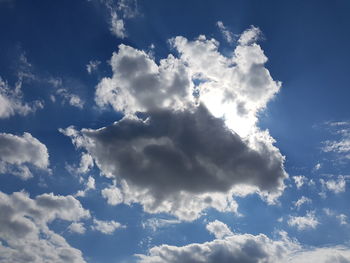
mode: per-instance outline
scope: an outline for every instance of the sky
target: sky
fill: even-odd
[[[121,0],[54,0],[50,1],[0,0],[0,262],[69,263],[259,263],[350,262],[350,212],[349,208],[350,152],[349,80],[350,2],[343,0],[278,1],[268,0],[201,1]]]

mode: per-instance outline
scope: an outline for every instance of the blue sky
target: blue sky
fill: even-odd
[[[293,262],[350,262],[349,187],[350,131],[348,78],[350,53],[348,48],[350,21],[348,14],[350,4],[346,1],[184,1],[138,0],[42,1],[0,0],[0,262],[153,263],[198,262]]]

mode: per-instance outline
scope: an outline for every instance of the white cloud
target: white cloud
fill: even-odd
[[[124,228],[126,227],[120,224],[120,223],[113,220],[109,221],[105,221],[101,220],[93,219],[93,224],[94,224],[91,228],[94,230],[101,232],[101,233],[109,235],[115,232],[115,230],[119,229],[120,228]]]
[[[85,233],[86,229],[84,226],[85,225],[81,222],[74,222],[70,224],[68,228],[69,231],[74,233],[83,234]]]
[[[232,32],[226,28],[226,27],[223,23],[222,21],[218,21],[216,24],[227,42],[231,44],[234,42],[234,37]]]
[[[326,123],[338,137],[336,140],[327,140],[323,142],[323,145],[322,150],[325,152],[331,152],[337,154],[337,156],[341,159],[350,159],[350,122],[328,122],[330,123]]]
[[[74,195],[77,197],[85,197],[86,193],[90,190],[95,189],[95,179],[91,176],[89,176],[87,182],[85,182],[85,188],[84,190],[80,190]],[[82,181],[85,179],[81,178]]]
[[[115,12],[114,11],[111,15],[111,32],[116,36],[119,38],[124,38],[126,37],[126,33],[124,25],[124,23],[123,19],[119,19],[117,13]]]
[[[294,176],[292,177],[294,181],[297,188],[298,189],[300,189],[305,183],[306,181],[307,183],[307,178],[305,176],[301,175],[297,176]]]
[[[318,171],[322,166],[322,164],[321,163],[317,163],[314,167],[314,171]]]
[[[181,220],[171,219],[155,218],[151,218],[143,222],[142,223],[142,227],[145,228],[149,228],[154,232],[155,232],[160,228],[162,228],[167,227],[172,225],[181,223]]]
[[[107,199],[107,203],[111,205],[117,205],[123,202],[123,194],[120,189],[112,185],[112,186],[102,189],[101,192],[102,196],[106,199]]]
[[[311,204],[312,202],[312,200],[311,199],[304,196],[301,197],[301,198],[294,202],[295,207],[298,209],[300,209],[300,207],[304,204]]]
[[[17,82],[15,87],[10,87],[7,82],[5,82],[0,76],[0,119],[5,119],[17,114],[24,116],[34,112],[39,109],[43,108],[43,103],[37,100],[30,103],[23,102],[22,85],[22,81],[20,80]]]
[[[83,108],[85,103],[78,95],[70,93],[67,89],[63,88],[61,88],[56,91],[56,94],[62,97],[63,101],[63,103],[67,103],[72,106],[75,107],[82,109]]]
[[[279,90],[281,84],[273,80],[265,66],[267,59],[259,45],[255,43],[259,33],[255,27],[242,34],[240,44],[234,50],[231,57],[223,56],[218,50],[219,43],[215,40],[201,36],[192,42],[181,36],[171,39],[170,43],[178,52],[178,56],[171,55],[157,63],[145,52],[120,44],[118,52],[113,54],[111,61],[113,75],[102,79],[96,88],[96,103],[101,107],[111,106],[116,111],[125,113],[125,117],[112,125],[95,130],[86,128],[78,131],[71,127],[60,131],[71,137],[76,147],[87,150],[104,175],[113,179],[117,179],[122,198],[112,202],[105,190],[104,195],[110,203],[117,203],[122,199],[125,204],[141,203],[146,211],[152,213],[166,212],[185,220],[193,220],[199,217],[206,208],[212,207],[220,211],[228,211],[237,212],[237,205],[232,196],[241,187],[239,194],[258,193],[272,204],[285,188],[283,180],[288,177],[283,166],[284,158],[274,144],[274,140],[267,131],[262,131],[257,127],[258,115]]]
[[[288,225],[293,226],[294,226],[299,230],[311,229],[315,229],[319,223],[319,222],[315,216],[315,212],[309,210],[305,216],[290,216],[289,220],[288,221]]]
[[[250,28],[245,31],[244,31],[239,40],[239,43],[242,45],[248,45],[255,42],[260,38],[262,33],[261,32],[259,28],[252,26]]]
[[[216,238],[215,240],[203,243],[195,243],[180,247],[168,245],[162,245],[151,248],[146,255],[137,255],[139,259],[138,263],[175,263],[179,262],[194,263],[216,263],[220,262],[241,263],[307,263],[311,262],[326,263],[332,262],[337,263],[350,263],[350,248],[345,246],[339,246],[319,248],[307,247],[303,247],[295,240],[289,238],[286,232],[280,232],[280,238],[273,240],[263,234],[256,235],[246,234],[237,234],[231,233],[221,238]]]
[[[334,192],[336,194],[340,193],[345,192],[346,186],[346,181],[344,176],[338,176],[338,178],[337,180],[331,179],[328,180],[320,179],[322,186],[330,191]]]
[[[217,220],[214,221],[207,224],[206,228],[210,233],[214,235],[216,239],[221,239],[225,237],[234,235],[228,226],[222,222]]]
[[[114,35],[119,38],[124,38],[127,36],[125,26],[125,20],[128,19],[135,17],[138,13],[138,8],[137,1],[135,0],[120,0],[116,2],[112,0],[104,0],[101,2],[103,2],[109,11],[110,13],[110,29],[113,35]]]
[[[33,177],[29,167],[33,166],[43,170],[47,170],[49,163],[49,156],[48,151],[45,145],[35,138],[29,133],[25,133],[21,136],[19,136],[7,133],[0,133],[0,173],[9,173],[20,177],[26,179]]]
[[[77,221],[81,219],[90,217],[90,213],[81,206],[80,202],[71,196],[56,196],[52,194],[43,194],[38,196],[32,200],[27,193],[21,192],[17,192],[10,195],[0,192],[0,226],[0,238],[4,243],[0,242],[0,262],[9,262],[24,263],[28,262],[39,263],[45,262],[70,263],[80,263],[85,262],[80,251],[70,246],[63,237],[50,230],[47,224],[56,219],[60,219],[68,221]]]
[[[89,74],[91,74],[97,70],[99,65],[101,64],[101,61],[95,60],[91,60],[86,66],[86,68]]]

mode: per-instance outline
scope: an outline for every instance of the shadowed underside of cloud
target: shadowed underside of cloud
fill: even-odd
[[[124,118],[110,126],[95,130],[85,129],[78,131],[71,127],[61,131],[72,139],[76,146],[86,150],[92,157],[105,176],[117,179],[117,187],[121,189],[120,201],[127,203],[140,202],[149,213],[167,212],[186,220],[192,220],[198,217],[203,209],[213,207],[221,211],[236,211],[237,205],[231,197],[235,189],[247,193],[257,192],[271,201],[280,195],[285,187],[283,181],[287,176],[283,166],[284,158],[274,145],[274,141],[267,131],[261,131],[256,125],[258,112],[266,107],[267,103],[279,89],[280,84],[272,79],[264,64],[267,60],[260,47],[255,42],[260,32],[257,28],[253,27],[242,34],[241,40],[233,53],[232,57],[224,57],[218,50],[218,42],[213,39],[207,40],[203,35],[194,41],[189,41],[182,37],[176,37],[170,41],[172,45],[179,53],[178,57],[171,55],[157,63],[146,53],[128,46],[120,45],[118,53],[114,53],[111,60],[113,74],[112,78],[103,78],[97,87],[95,100],[100,107],[111,105],[114,110],[125,113]]]

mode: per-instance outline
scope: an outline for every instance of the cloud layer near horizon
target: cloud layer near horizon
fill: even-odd
[[[274,240],[263,234],[256,235],[246,234],[238,234],[230,232],[229,228],[223,223],[217,220],[207,225],[207,229],[216,236],[215,240],[203,243],[195,243],[180,247],[167,245],[163,245],[154,247],[149,250],[147,255],[138,255],[139,259],[138,263],[175,263],[179,262],[188,263],[229,263],[275,263],[279,262],[288,263],[303,263],[312,262],[327,263],[331,262],[338,263],[350,263],[350,248],[344,247],[304,248],[295,240],[289,238],[286,232],[281,232],[279,238]]]

